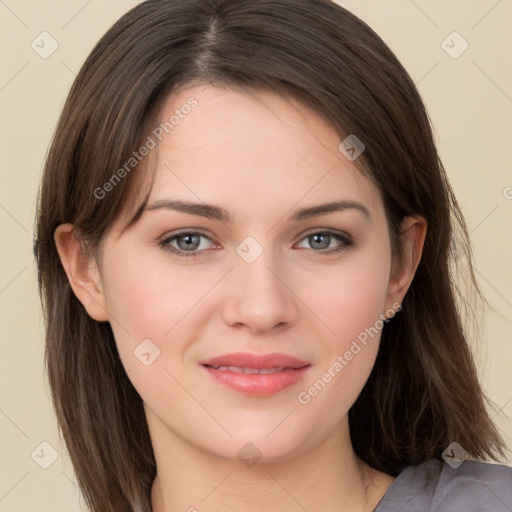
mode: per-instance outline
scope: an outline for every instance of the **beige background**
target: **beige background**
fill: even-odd
[[[60,442],[43,371],[43,332],[32,252],[32,236],[36,194],[46,150],[67,93],[76,73],[94,44],[115,20],[138,2],[125,0],[36,1],[0,0],[2,60],[0,74],[1,142],[2,146],[0,204],[0,218],[2,247],[0,265],[1,350],[0,421],[0,512],[43,511],[79,511],[81,502],[70,463]],[[486,313],[483,329],[483,343],[477,349],[479,371],[485,390],[497,406],[495,420],[512,449],[512,271],[512,154],[512,0],[444,1],[411,0],[373,1],[354,0],[342,2],[377,31],[396,53],[417,84],[432,118],[442,158],[468,223],[474,247],[477,277],[485,294],[496,311]],[[30,46],[42,31],[48,31],[60,46],[49,58],[43,60]],[[455,30],[470,46],[457,58],[450,57],[440,44]],[[48,463],[51,450],[41,442],[47,442],[56,450],[57,460],[47,469],[42,468],[31,458]],[[462,50],[464,41],[456,35],[446,40],[452,53]]]

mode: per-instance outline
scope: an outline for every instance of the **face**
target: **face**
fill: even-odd
[[[105,317],[111,323],[122,363],[144,403],[148,417],[171,435],[209,452],[233,458],[244,444],[252,442],[268,460],[285,460],[316,445],[344,420],[370,374],[377,352],[384,317],[392,316],[405,293],[405,287],[392,279],[390,239],[382,200],[379,191],[338,148],[342,138],[312,110],[293,100],[262,91],[244,92],[198,85],[175,91],[162,108],[159,121],[166,122],[178,110],[172,129],[160,135],[155,179],[145,213],[131,228],[121,232],[129,218],[128,210],[119,217],[102,241],[98,287]],[[183,108],[192,98],[197,102],[193,108]],[[317,208],[335,202],[337,208]]]

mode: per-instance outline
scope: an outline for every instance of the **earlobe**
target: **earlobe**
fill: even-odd
[[[391,303],[402,303],[404,297],[411,284],[420,261],[422,253],[427,230],[427,221],[421,216],[416,215],[405,217],[402,222],[400,237],[402,255],[398,264],[394,265],[388,288],[388,301]]]
[[[62,264],[74,293],[83,305],[90,316],[97,321],[108,321],[109,319],[105,298],[102,290],[101,281],[98,268],[95,259],[90,255],[85,253],[82,245],[74,232],[74,226],[68,223],[59,225],[54,233],[54,239],[59,255]]]

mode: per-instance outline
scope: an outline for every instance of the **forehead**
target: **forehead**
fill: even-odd
[[[181,88],[167,97],[158,113],[157,128],[152,134],[158,133],[157,148],[150,163],[154,170],[154,181],[149,196],[148,204],[171,198],[220,205],[233,213],[235,218],[248,217],[257,212],[260,216],[264,211],[270,218],[299,203],[307,205],[320,201],[336,201],[341,199],[364,200],[369,209],[378,210],[381,206],[380,196],[377,189],[339,149],[342,136],[315,110],[294,98],[266,90],[221,88],[203,84],[193,84]]]
[[[170,178],[165,166],[184,171],[194,181],[205,180],[212,185],[220,185],[219,180],[226,179],[234,186],[245,181],[254,184],[263,180],[277,185],[282,177],[287,180],[310,179],[321,176],[334,166],[341,172],[330,173],[333,178],[351,177],[353,182],[363,178],[356,166],[343,155],[338,148],[342,138],[332,126],[310,107],[291,97],[284,97],[272,92],[260,89],[243,90],[223,89],[207,85],[195,85],[181,89],[167,99],[160,112],[159,120],[162,124],[174,117],[175,123],[169,133],[164,133],[159,148],[158,176],[161,184]],[[184,109],[192,97],[197,104],[194,108]]]
[[[282,96],[268,90],[252,88],[243,89],[221,88],[200,84],[182,88],[167,98],[160,111],[159,119],[161,126],[173,118],[176,124],[170,127],[169,133],[164,133],[159,147],[164,151],[174,147],[184,152],[193,152],[192,156],[208,153],[217,161],[222,159],[231,160],[236,157],[243,161],[243,155],[253,150],[258,152],[258,160],[264,160],[266,155],[275,156],[274,151],[279,148],[279,153],[291,152],[307,160],[309,152],[323,148],[323,152],[331,152],[333,159],[340,156],[337,148],[340,136],[320,115],[310,107],[289,96]],[[192,109],[187,107],[192,101],[196,104]]]

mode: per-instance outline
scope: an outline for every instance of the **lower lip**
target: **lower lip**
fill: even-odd
[[[268,374],[248,374],[235,372],[227,370],[218,370],[209,366],[202,365],[214,379],[222,384],[243,394],[259,396],[266,396],[275,394],[295,384],[304,377],[305,373],[312,367],[310,365],[296,369],[286,369],[279,372]]]

